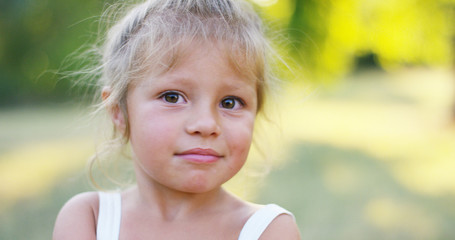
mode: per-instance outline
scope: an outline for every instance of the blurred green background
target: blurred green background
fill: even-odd
[[[275,202],[294,212],[304,239],[455,239],[455,86],[454,62],[455,40],[455,0],[252,0],[269,27],[269,35],[288,66],[279,65],[284,81],[281,97],[273,104],[277,109],[270,111],[274,123],[260,127],[258,137],[269,140],[266,155],[271,159],[272,171],[263,179],[247,179],[241,176],[227,184],[230,189],[245,198],[262,203]],[[99,137],[96,130],[106,121],[97,119],[95,124],[87,119],[90,111],[83,93],[90,89],[89,84],[74,84],[74,79],[64,78],[58,73],[80,69],[90,61],[75,61],[71,55],[95,42],[99,16],[110,1],[82,0],[1,0],[0,5],[0,239],[50,239],[56,214],[67,199],[77,193],[91,189],[85,176],[86,159],[95,151]],[[252,151],[250,162],[254,165],[264,164],[259,153]]]

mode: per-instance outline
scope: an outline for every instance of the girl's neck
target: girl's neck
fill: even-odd
[[[151,209],[154,215],[156,215],[164,220],[169,221],[198,216],[196,215],[219,211],[218,207],[223,205],[226,201],[232,197],[230,194],[220,187],[208,192],[200,193],[189,193],[177,191],[155,183],[143,184],[138,183],[138,186],[132,190],[135,194],[139,206],[143,206],[145,211],[145,209]]]

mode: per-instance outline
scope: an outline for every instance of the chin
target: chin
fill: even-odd
[[[195,178],[197,179],[193,179],[182,187],[182,191],[184,192],[191,193],[205,193],[221,188],[221,184],[216,184],[212,183],[206,179],[204,178]]]

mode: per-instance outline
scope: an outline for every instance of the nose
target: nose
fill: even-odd
[[[201,135],[202,137],[217,136],[221,134],[221,128],[219,122],[219,117],[216,109],[209,108],[210,106],[203,105],[201,106],[195,106],[193,107],[189,117],[188,116],[187,122],[185,127],[188,134],[195,135]]]

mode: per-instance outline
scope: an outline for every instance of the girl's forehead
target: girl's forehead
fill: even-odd
[[[247,55],[226,41],[207,39],[185,39],[172,48],[165,50],[166,52],[158,61],[152,57],[154,63],[146,64],[148,68],[146,75],[148,79],[158,77],[164,74],[180,70],[183,67],[190,65],[198,66],[194,64],[200,64],[202,59],[209,59],[208,63],[223,65],[224,69],[231,71],[246,81],[257,82],[257,76],[252,76],[251,71],[257,67],[247,63],[256,62],[247,60]]]
[[[184,59],[191,55],[206,54],[217,55],[217,57],[225,59],[229,59],[232,54],[230,53],[232,49],[232,42],[230,45],[227,41],[211,39],[186,39],[188,40],[183,40],[180,44],[175,47],[174,54],[176,59]]]
[[[195,44],[187,47],[177,54],[174,55],[173,60],[166,70],[157,75],[151,74],[152,78],[150,79],[163,78],[176,82],[177,81],[184,85],[188,80],[204,78],[210,76],[214,80],[218,78],[223,79],[229,86],[229,82],[244,82],[250,84],[255,82],[248,78],[240,71],[235,66],[232,62],[229,54],[225,49],[215,45],[205,44]]]
[[[199,62],[205,60],[210,59],[209,64],[216,64],[225,65],[225,67],[233,67],[231,61],[231,55],[228,47],[226,43],[217,41],[218,42],[212,41],[196,41],[194,42],[188,42],[183,44],[178,48],[176,53],[174,57],[175,60],[174,67],[177,68],[182,64],[189,64],[193,61]]]

